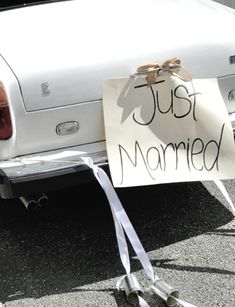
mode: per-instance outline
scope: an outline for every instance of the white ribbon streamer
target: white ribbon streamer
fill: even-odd
[[[119,220],[117,219],[116,214],[112,206],[110,205],[111,210],[114,222],[116,235],[118,246],[120,256],[121,260],[127,274],[131,273],[130,272],[130,260],[128,248],[123,228]],[[83,158],[84,162],[92,169],[95,176],[97,180],[103,189],[104,189],[103,184],[99,177],[98,172],[98,167],[94,165],[91,158]],[[122,288],[122,284],[124,277],[117,283],[117,288],[120,289]]]
[[[152,266],[144,249],[121,203],[115,191],[109,178],[103,169],[98,167],[93,164],[92,159],[88,158],[83,158],[84,162],[92,169],[95,176],[101,186],[105,192],[108,199],[109,203],[112,213],[115,225],[116,234],[118,245],[120,255],[122,263],[125,269],[127,274],[130,273],[130,265],[129,254],[123,227],[137,255],[147,275],[153,280],[154,282],[155,278]],[[140,296],[137,294],[138,299],[140,307],[149,307],[148,303]],[[125,276],[117,282],[117,286],[118,290],[122,289],[122,284],[124,280]]]
[[[146,273],[154,283],[155,279],[159,279],[159,277],[154,275],[153,268],[143,247],[123,207],[117,195],[109,178],[103,169],[94,165],[91,159],[87,158],[84,158],[84,162],[93,170],[95,176],[105,192],[109,202],[115,223],[116,234],[118,243],[119,251],[123,265],[128,273],[130,272],[130,261],[127,262],[127,257],[129,261],[129,255],[127,246],[123,230],[121,232],[121,226],[123,227],[132,245],[132,246]],[[139,305],[141,307],[150,307],[147,303],[142,297],[138,295]],[[185,307],[197,307],[182,300],[176,300]],[[125,277],[125,276],[118,281],[117,286],[118,290],[122,287],[122,283]]]
[[[233,203],[224,185],[221,180],[214,180],[214,182],[221,192],[227,201],[231,208],[233,214],[235,217],[235,208]]]
[[[149,306],[145,300],[140,296],[138,294],[139,306],[142,307],[149,307]]]
[[[145,251],[130,221],[117,195],[109,178],[106,173],[102,168],[95,166],[90,158],[83,158],[84,162],[92,169],[94,174],[101,186],[104,190],[109,201],[109,202],[115,223],[116,234],[118,243],[119,251],[123,265],[128,273],[130,272],[130,261],[128,261],[129,267],[127,264],[127,257],[129,260],[129,255],[127,246],[123,230],[121,232],[121,226],[123,227],[132,246],[146,273],[153,282],[160,278],[154,274],[153,268]],[[142,297],[138,295],[138,298],[140,307],[150,307],[147,303]],[[197,307],[182,300],[176,299],[178,303],[185,307]],[[125,277],[125,276],[116,284],[119,290]]]
[[[127,236],[131,243],[134,250],[144,269],[146,273],[153,282],[156,278],[154,274],[153,268],[145,251],[131,223],[118,197],[108,176],[105,171],[101,168],[94,165],[91,159],[84,158],[84,162],[90,167],[92,168],[96,178],[104,190],[109,201],[110,206],[115,214],[117,219],[121,224],[126,233]],[[123,249],[121,252],[123,253]]]
[[[196,307],[196,306],[192,304],[182,300],[174,298],[176,299],[176,300],[181,306],[186,307]]]

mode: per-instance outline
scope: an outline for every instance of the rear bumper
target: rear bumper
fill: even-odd
[[[106,154],[105,141],[91,144],[69,148],[33,155],[29,155],[17,158],[0,163],[0,196],[3,198],[14,198],[26,195],[57,190],[93,180],[94,177],[91,170],[88,167],[82,160],[83,157],[88,157],[92,158],[94,164],[98,165],[103,168],[108,168],[107,153]]]
[[[105,140],[100,142],[58,150],[31,155],[24,156],[2,162],[0,162],[0,197],[5,198],[14,198],[26,195],[51,191],[76,185],[90,181],[94,179],[92,172],[81,158],[88,157],[92,158],[94,164],[98,165],[108,171],[108,163]],[[229,113],[230,118],[234,135],[235,135],[235,113]]]

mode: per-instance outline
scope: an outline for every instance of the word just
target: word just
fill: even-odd
[[[151,124],[155,117],[157,112],[163,114],[172,113],[173,117],[178,119],[183,118],[192,114],[193,121],[197,121],[196,113],[197,95],[199,95],[202,93],[195,92],[194,87],[192,82],[189,83],[192,85],[192,93],[188,88],[188,87],[182,84],[179,85],[173,89],[171,89],[169,95],[170,97],[168,105],[166,107],[166,101],[162,102],[159,96],[159,91],[154,91],[153,86],[149,86],[151,93],[152,99],[151,103],[153,103],[152,113],[148,120],[144,121],[144,122],[137,119],[135,113],[132,114],[133,119],[137,124],[141,125],[146,126]],[[135,89],[140,89],[147,86],[146,84],[142,85],[135,86]],[[155,83],[156,85],[160,83],[164,83],[166,80],[162,80]],[[182,106],[180,109],[176,107],[176,104],[180,104],[181,102]],[[148,109],[150,109],[148,105]]]

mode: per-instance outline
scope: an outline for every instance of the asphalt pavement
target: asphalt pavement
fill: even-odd
[[[105,195],[95,181],[82,186],[50,193],[50,205],[43,210],[33,213],[28,212],[19,201],[1,200],[0,205],[0,301],[7,307],[77,307],[130,306],[126,301],[125,294],[116,290],[116,282],[125,272],[120,261],[111,213]],[[221,306],[231,307],[235,306],[235,221],[225,200],[213,182],[192,182],[132,188],[116,189],[119,197],[151,261],[155,272],[162,278],[179,289],[180,298],[198,306]],[[150,281],[144,272],[131,247],[131,270],[136,274],[144,291],[144,297],[151,306],[162,306],[166,305],[149,290]],[[232,199],[235,203],[235,180],[224,181]]]

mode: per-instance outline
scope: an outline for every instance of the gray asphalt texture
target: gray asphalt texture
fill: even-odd
[[[119,257],[112,218],[108,203],[103,192],[95,181],[82,186],[50,193],[50,206],[32,214],[26,211],[20,201],[0,200],[0,301],[7,307],[36,307],[115,306],[128,306],[124,293],[116,291],[116,282],[125,273]],[[162,278],[179,289],[181,298],[198,306],[221,306],[231,307],[235,306],[235,220],[230,211],[226,201],[212,182],[193,182],[131,188],[117,189],[117,193],[132,222],[157,274]],[[136,274],[145,292],[144,296],[151,306],[166,306],[149,290],[150,282],[130,247],[132,273]],[[224,181],[235,203],[235,181]]]

